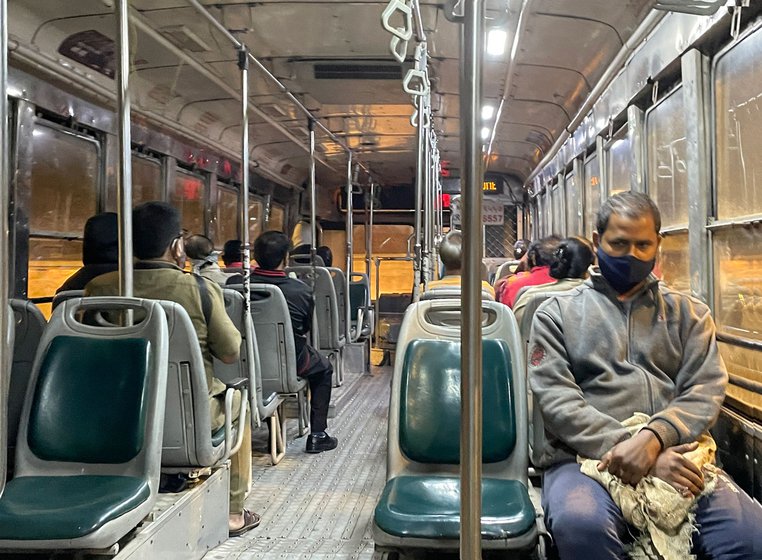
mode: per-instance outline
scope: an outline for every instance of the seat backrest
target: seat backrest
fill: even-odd
[[[238,289],[224,288],[223,295],[226,311],[229,317],[240,333],[242,338],[241,346],[238,360],[231,364],[226,364],[215,358],[214,363],[215,376],[221,380],[227,382],[237,378],[244,378],[249,379],[251,410],[261,411],[263,407],[263,400],[261,370],[258,347],[251,317],[246,311],[244,295]]]
[[[54,310],[63,302],[71,299],[83,297],[84,295],[84,290],[66,290],[55,294],[52,301],[52,310]]]
[[[498,267],[495,276],[494,280],[495,282],[501,278],[507,276],[511,273],[512,267],[518,266],[519,261],[515,260],[511,260],[503,263]]]
[[[439,286],[430,288],[421,295],[421,300],[444,299],[460,299],[462,294],[462,286],[452,285],[454,286]],[[483,288],[481,290],[481,299],[487,301],[494,301],[494,296],[487,289]]]
[[[23,408],[16,453],[16,476],[117,475],[147,478],[153,492],[158,490],[164,412],[168,349],[167,320],[158,303],[134,298],[100,297],[67,300],[54,311],[41,339]],[[84,325],[79,318],[88,312],[133,310],[137,321],[131,326],[104,325]]]
[[[409,473],[457,473],[459,460],[460,382],[460,335],[462,319],[462,305],[460,300],[429,300],[412,304],[406,311],[398,339],[389,412],[387,478]],[[526,383],[524,372],[524,360],[518,329],[512,313],[506,306],[492,301],[482,301],[484,437],[483,442],[483,471],[485,476],[518,480],[526,484],[528,461]]]
[[[309,254],[298,254],[296,255],[289,255],[289,266],[311,266],[311,259]],[[325,267],[325,264],[323,260],[319,255],[315,255],[315,266]]]
[[[343,270],[335,267],[329,267],[328,270],[334,285],[338,310],[339,328],[339,337],[346,336],[346,276]]]
[[[363,309],[363,324],[358,328],[361,328],[360,337],[366,337],[372,334],[373,326],[373,311],[371,303],[370,290],[370,283],[366,274],[362,273],[352,273],[350,284],[350,315],[352,322],[352,326],[356,326],[357,319],[359,315],[359,310]]]
[[[522,294],[521,299],[524,304],[523,309],[518,312],[519,325],[522,341],[522,346],[526,360],[531,327],[535,313],[541,304],[551,298],[565,293],[577,286],[571,283],[566,290],[530,292]],[[542,456],[547,448],[547,439],[545,435],[544,422],[539,407],[535,402],[527,383],[529,394],[528,406],[529,410],[530,457],[534,464],[541,464]]]
[[[411,342],[407,347],[401,372],[400,417],[399,445],[405,456],[414,462],[457,465],[460,459],[460,439],[452,434],[459,434],[461,419],[460,409],[461,345],[459,341],[447,340],[419,339]],[[516,440],[515,413],[511,377],[513,367],[509,348],[504,340],[488,339],[483,341],[483,463],[493,463],[506,460],[513,451]]]
[[[8,441],[9,449],[15,448],[16,441],[22,409],[29,382],[36,353],[43,334],[46,323],[44,316],[34,304],[25,300],[11,299],[10,303],[14,319],[14,335],[13,356],[8,399]]]
[[[168,301],[159,301],[166,315],[170,347],[168,359],[168,373],[166,399],[166,410],[163,440],[162,467],[205,467],[212,466],[224,455],[224,442],[214,447],[211,436],[211,421],[208,388],[203,358],[196,331],[186,310],[179,304]]]
[[[342,333],[340,328],[338,299],[336,293],[333,279],[328,269],[319,267],[302,266],[286,267],[287,274],[293,272],[301,280],[309,286],[314,286],[313,290],[315,305],[315,320],[313,324],[313,328],[317,327],[318,335],[318,348],[322,350],[338,350],[343,344]]]
[[[292,324],[285,297],[277,285],[253,283],[250,287],[251,291],[251,299],[250,310],[258,347],[261,351],[259,357],[262,376],[262,389],[264,396],[273,393],[297,393],[303,388],[306,382],[297,376],[297,367]]]

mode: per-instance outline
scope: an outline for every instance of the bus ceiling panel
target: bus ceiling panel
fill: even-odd
[[[573,116],[576,110],[590,93],[591,89],[584,75],[575,69],[519,64],[513,80],[509,98],[531,98],[554,103],[562,106],[567,114]]]
[[[322,2],[295,2],[273,4],[261,3],[242,5],[224,5],[220,9],[210,8],[210,12],[229,29],[244,30],[236,36],[247,44],[255,56],[263,58],[274,57],[297,57],[307,55],[315,57],[345,58],[359,56],[389,57],[389,36],[380,24],[380,14],[383,3],[358,4],[353,3],[326,4]],[[208,33],[206,24],[195,15],[196,23],[188,22],[198,34]]]
[[[568,122],[567,114],[561,106],[549,102],[530,99],[508,99],[503,110],[501,117],[501,122],[522,122],[536,127],[540,130],[547,131],[554,139],[558,136]]]
[[[613,2],[609,0],[585,0],[585,2],[570,2],[566,0],[537,0],[534,5],[534,12],[576,18],[585,21],[598,22],[615,30],[620,37],[621,42],[626,41],[636,28],[639,23],[644,19],[654,4],[655,0],[632,0]]]
[[[603,73],[610,60],[612,60],[621,47],[619,36],[611,27],[594,21],[534,13],[530,24],[523,35],[526,47],[519,50],[518,63],[549,67],[558,67],[576,70],[585,75],[589,84],[595,84]],[[620,3],[612,2],[612,10]]]

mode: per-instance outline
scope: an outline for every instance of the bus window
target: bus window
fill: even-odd
[[[133,206],[138,206],[141,202],[162,200],[162,176],[161,165],[157,160],[142,156],[132,155],[132,192]]]
[[[584,168],[585,185],[584,194],[584,234],[588,239],[592,239],[592,234],[595,229],[597,213],[601,204],[601,192],[600,169],[597,155],[593,154],[586,160]]]
[[[628,127],[625,125],[615,134],[612,141],[607,148],[606,152],[607,156],[608,170],[607,176],[608,180],[607,186],[609,196],[621,192],[630,190],[631,145],[630,140],[626,133]]]
[[[690,269],[688,239],[688,190],[686,156],[687,149],[682,89],[678,87],[646,113],[647,149],[647,186],[649,194],[660,209],[663,229],[667,229],[661,248],[661,267],[664,279],[669,286],[677,290],[690,293]]]
[[[82,248],[81,242],[85,221],[97,212],[97,192],[100,176],[99,158],[100,146],[94,139],[39,120],[34,125],[31,136],[33,156],[31,163],[20,162],[21,171],[29,173],[31,191],[29,206],[30,239],[27,294],[29,298],[50,297],[63,282],[81,266]],[[44,311],[49,313],[49,305]]]
[[[566,235],[576,235],[580,234],[582,230],[581,225],[580,204],[579,189],[576,176],[573,172],[566,175],[565,183],[566,199]]]
[[[413,227],[408,225],[373,225],[372,257],[404,257],[408,251],[408,240],[412,251],[414,242],[410,239],[414,231]],[[412,261],[382,261],[380,265],[380,293],[410,293],[412,288],[413,266]],[[353,270],[365,272],[365,254],[366,250],[365,235],[365,227],[361,225],[355,225],[353,231]],[[371,285],[371,294],[375,299],[375,264],[372,262],[370,279]]]
[[[250,196],[249,201],[249,229],[250,241],[252,244],[262,232],[263,210],[263,204],[261,200]]]
[[[691,293],[690,278],[689,245],[688,232],[687,231],[671,232],[664,236],[660,249],[660,266],[663,279],[670,288],[686,293]]]
[[[178,169],[175,175],[175,184],[170,199],[171,204],[180,211],[182,227],[189,232],[193,234],[205,234],[204,219],[204,188],[205,182],[203,177]]]
[[[226,188],[219,185],[217,191],[216,223],[214,239],[213,240],[216,248],[220,249],[227,240],[238,239],[238,192],[230,188]]]
[[[565,234],[564,221],[564,212],[563,189],[560,184],[556,183],[552,188],[551,193],[552,229],[547,234],[557,234],[562,236]]]
[[[759,138],[762,131],[762,99],[760,87],[762,83],[762,69],[758,62],[762,56],[762,33],[756,32],[735,45],[731,50],[721,56],[716,65],[714,80],[715,102],[716,159],[717,217],[722,220],[762,213],[762,152],[759,148]]]
[[[272,203],[270,210],[270,217],[268,223],[268,230],[284,231],[285,223],[285,209],[283,206],[276,203]]]

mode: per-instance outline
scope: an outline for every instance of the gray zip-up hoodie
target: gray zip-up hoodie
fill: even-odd
[[[529,382],[534,395],[535,406],[539,405],[545,425],[547,443],[543,450],[532,450],[536,465],[544,467],[579,455],[590,458],[599,458],[616,444],[630,436],[620,423],[638,411],[652,416],[649,425],[659,436],[666,447],[693,441],[716,421],[725,393],[727,374],[715,341],[715,326],[708,307],[697,299],[669,289],[651,275],[641,291],[625,302],[617,301],[617,294],[600,274],[594,273],[583,285],[551,299],[539,306],[532,325],[527,357]]]

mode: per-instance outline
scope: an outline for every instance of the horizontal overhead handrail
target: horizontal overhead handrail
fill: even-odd
[[[353,153],[353,150],[336,135],[331,131],[308,109],[304,105],[286,86],[263,65],[261,61],[254,56],[251,51],[247,51],[249,60],[261,70],[269,80],[273,82],[282,93],[309,119],[313,120],[316,126],[322,130],[328,138],[338,145],[347,153]],[[219,31],[239,50],[245,44],[238,39],[220,22],[197,0],[187,0],[192,7],[214,27]],[[372,177],[370,170],[362,162],[356,161],[357,165],[359,165],[368,176]]]

